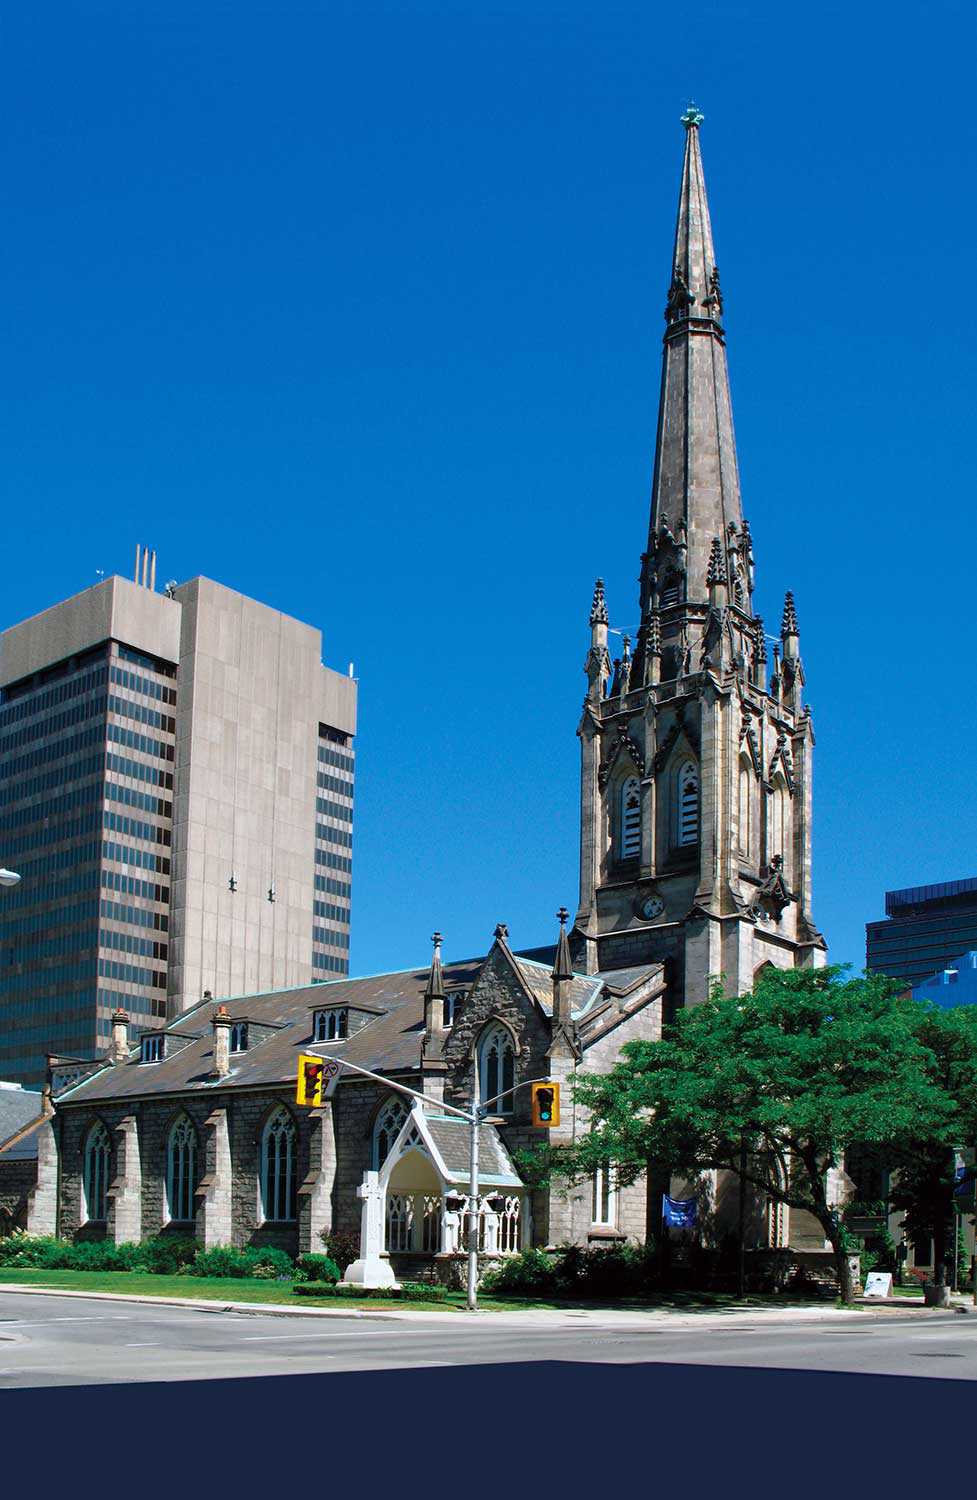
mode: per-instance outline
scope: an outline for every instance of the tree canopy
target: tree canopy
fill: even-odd
[[[763,971],[750,993],[726,999],[717,984],[707,1001],[681,1010],[661,1041],[627,1043],[617,1064],[607,1075],[579,1074],[575,1094],[591,1113],[590,1129],[573,1145],[549,1153],[549,1170],[577,1178],[611,1159],[622,1182],[633,1180],[655,1162],[688,1177],[712,1168],[739,1171],[746,1150],[745,1181],[770,1198],[815,1214],[836,1254],[843,1295],[850,1295],[844,1231],[828,1190],[827,1174],[851,1144],[877,1145],[905,1161],[918,1153],[920,1141],[955,1144],[974,1137],[977,1103],[977,1008],[943,1012],[913,1000],[899,983],[877,975],[850,979],[838,968]]]

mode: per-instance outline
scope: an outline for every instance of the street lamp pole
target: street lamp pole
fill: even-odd
[[[479,1102],[480,1085],[478,1057],[474,1063],[473,1104],[470,1128],[468,1233],[467,1290],[467,1307],[469,1311],[477,1310],[478,1258],[479,1224],[480,1220],[478,1197],[479,1185],[479,1148],[478,1133],[482,1112]]]

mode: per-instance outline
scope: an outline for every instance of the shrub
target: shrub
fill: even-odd
[[[319,1235],[324,1244],[327,1255],[335,1262],[341,1274],[355,1261],[359,1258],[360,1247],[359,1236],[355,1234],[323,1231]]]
[[[304,1254],[299,1256],[296,1262],[296,1270],[302,1279],[319,1283],[336,1283],[340,1280],[342,1272],[336,1262],[328,1256],[323,1254]]]
[[[157,1236],[144,1241],[139,1247],[139,1267],[152,1274],[169,1275],[185,1273],[190,1269],[198,1252],[198,1246],[194,1239],[162,1236]]]
[[[71,1247],[68,1243],[51,1236],[31,1236],[22,1231],[16,1231],[0,1241],[0,1265],[15,1267],[38,1267],[55,1268],[67,1265],[67,1254]]]
[[[390,1287],[370,1288],[327,1282],[308,1282],[295,1285],[294,1291],[297,1296],[342,1300],[351,1298],[363,1300],[389,1300],[446,1302],[449,1296],[448,1289],[438,1284],[403,1282],[398,1289]]]
[[[215,1277],[272,1279],[281,1278],[290,1280],[294,1275],[294,1264],[285,1251],[271,1247],[260,1248],[252,1247],[238,1248],[227,1246],[220,1246],[207,1251],[198,1251],[189,1270],[191,1275],[202,1277]]]
[[[493,1293],[508,1293],[516,1295],[532,1295],[553,1294],[557,1285],[555,1257],[537,1249],[528,1249],[515,1256],[507,1257],[487,1269],[481,1281],[482,1290]]]
[[[420,1301],[443,1302],[448,1301],[448,1291],[444,1286],[434,1283],[405,1281],[400,1284],[399,1295],[402,1300],[409,1301]]]

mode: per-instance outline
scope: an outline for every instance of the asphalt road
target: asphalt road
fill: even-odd
[[[4,1293],[0,1295],[0,1389],[191,1380],[500,1364],[540,1360],[597,1364],[676,1364],[977,1379],[977,1319],[956,1314],[890,1314],[880,1319],[854,1315],[844,1321],[764,1325],[762,1315],[748,1325],[657,1325],[634,1330],[591,1322],[575,1327],[493,1325],[491,1313],[471,1323],[461,1314],[423,1322],[347,1318],[307,1319]]]

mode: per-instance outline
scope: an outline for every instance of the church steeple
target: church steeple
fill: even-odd
[[[708,601],[707,576],[715,538],[730,561],[730,602],[749,612],[752,582],[747,557],[750,539],[743,522],[722,319],[723,301],[709,215],[699,138],[702,115],[692,104],[683,117],[686,138],[669,288],[667,296],[661,390],[648,547],[642,570],[641,610],[643,622],[652,610],[666,611],[665,623]]]
[[[747,988],[761,962],[798,966],[823,962],[824,944],[811,915],[812,718],[804,699],[805,680],[794,597],[788,594],[768,685],[763,621],[753,612],[754,560],[752,536],[742,513],[726,360],[722,294],[713,244],[699,141],[702,114],[691,105],[684,117],[685,149],[666,309],[661,391],[649,538],[641,569],[641,612],[633,659],[628,636],[611,677],[607,655],[608,624],[602,584],[595,590],[587,671],[589,688],[578,730],[581,742],[580,900],[570,943],[589,971],[669,960],[673,1005],[705,999],[711,978],[724,973],[728,986]]]

